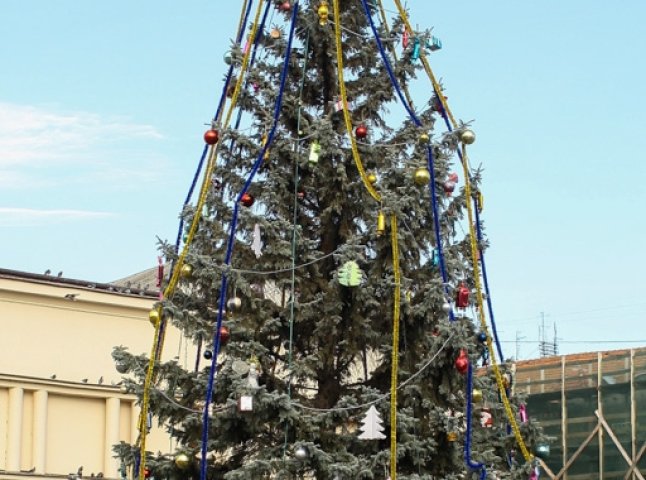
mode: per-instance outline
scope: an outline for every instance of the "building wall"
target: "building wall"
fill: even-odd
[[[148,293],[137,295],[109,287],[0,270],[0,467],[0,480],[14,480],[47,476],[65,478],[83,465],[85,478],[102,471],[107,478],[118,478],[119,463],[112,456],[112,446],[121,441],[133,443],[139,435],[136,426],[139,413],[134,396],[122,393],[118,385],[123,377],[115,369],[111,354],[114,346],[125,345],[135,354],[150,352],[153,330],[147,315],[156,298]],[[547,433],[555,438],[547,464],[555,474],[565,466],[598,423],[595,411],[600,412],[631,457],[636,460],[640,471],[646,474],[646,455],[637,460],[642,447],[646,447],[646,361],[645,349],[575,355],[517,362],[515,391],[528,395],[529,414],[540,421]],[[574,480],[592,478],[623,478],[628,466],[607,433],[600,432],[559,478]],[[188,369],[194,363],[196,352],[172,326],[167,333],[163,360],[175,358]],[[150,451],[172,452],[174,447],[165,431],[154,426],[146,442]]]
[[[138,433],[136,427],[138,412],[134,396],[123,394],[118,384],[123,378],[115,369],[111,354],[114,346],[123,345],[136,354],[150,352],[154,331],[148,320],[148,313],[156,299],[148,295],[125,294],[57,279],[27,278],[4,272],[0,277],[0,432],[0,479],[18,476],[59,475],[67,476],[83,465],[85,477],[102,471],[107,478],[118,478],[118,462],[112,458],[112,446],[120,441],[134,442]],[[195,360],[195,351],[172,326],[167,333],[163,360],[179,355],[180,364],[191,365]],[[149,450],[167,452],[173,449],[163,429],[153,428],[147,442]]]
[[[546,434],[553,437],[550,457],[544,460],[554,476],[546,471],[547,478],[554,478],[561,472],[560,478],[573,480],[597,478],[610,479],[638,478],[635,473],[628,474],[629,464],[634,463],[641,474],[646,474],[646,458],[643,454],[646,443],[646,348],[589,353],[548,358],[518,362],[516,366],[516,392],[527,396],[528,413],[540,422]]]

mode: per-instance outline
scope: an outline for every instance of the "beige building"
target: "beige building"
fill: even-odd
[[[138,414],[134,396],[122,393],[119,386],[121,375],[116,371],[111,355],[114,346],[125,345],[135,354],[150,352],[153,339],[153,331],[147,315],[156,300],[156,291],[129,287],[136,277],[112,284],[99,284],[45,275],[38,275],[0,269],[0,451],[0,480],[44,476],[67,476],[83,465],[83,477],[101,472],[108,478],[118,478],[119,461],[113,458],[112,446],[120,441],[135,442],[137,435],[136,422]],[[167,333],[164,360],[177,355],[181,363],[188,366],[195,361],[195,353],[176,329],[172,328]],[[149,450],[167,452],[173,449],[166,434],[160,429],[152,431],[148,441]]]
[[[147,315],[157,298],[154,268],[110,285],[0,269],[0,470],[0,480],[48,477],[65,479],[82,465],[84,478],[102,472],[106,478],[118,478],[119,461],[113,458],[112,446],[122,441],[133,443],[138,435],[136,424],[139,413],[134,396],[120,392],[121,375],[116,371],[111,355],[114,346],[125,345],[134,353],[149,353],[152,345],[153,330]],[[518,362],[516,366],[516,391],[528,395],[529,414],[540,421],[547,434],[554,438],[544,474],[549,479],[637,479],[646,474],[646,349],[639,349],[574,355]],[[196,352],[175,328],[170,328],[166,338],[164,360],[174,357],[187,369],[194,365]],[[161,429],[153,429],[148,438],[148,450],[174,452],[169,436]],[[266,284],[264,293],[279,302],[283,296]]]

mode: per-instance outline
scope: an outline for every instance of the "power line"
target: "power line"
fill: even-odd
[[[567,341],[559,339],[559,343],[574,344],[592,344],[615,343],[642,343],[646,344],[646,339],[628,340],[573,340]],[[540,344],[542,340],[499,340],[503,343],[513,343],[536,344]]]
[[[554,314],[550,313],[550,318],[559,318],[567,316],[573,316],[605,311],[617,309],[632,308],[642,307],[646,306],[645,301],[640,303],[610,306],[587,310],[581,310]],[[510,322],[518,323],[519,322],[523,322],[528,323],[536,320],[540,320],[541,317],[540,314],[529,317],[523,317],[507,320]]]

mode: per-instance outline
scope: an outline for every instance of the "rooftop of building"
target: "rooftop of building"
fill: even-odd
[[[47,271],[42,274],[38,274],[8,269],[0,268],[0,279],[4,279],[51,285],[66,286],[72,286],[76,288],[98,291],[118,295],[156,298],[158,295],[158,290],[156,290],[156,268],[148,270],[108,283],[104,283],[85,280],[68,278],[63,276],[63,272],[54,275]]]

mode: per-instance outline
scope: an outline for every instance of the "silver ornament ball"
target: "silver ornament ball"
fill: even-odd
[[[294,451],[294,454],[297,459],[302,461],[303,460],[307,459],[309,457],[309,453],[307,449],[305,447],[301,446]]]
[[[227,301],[227,309],[230,311],[236,311],[240,309],[242,305],[242,303],[241,298],[236,296],[231,298]]]
[[[129,369],[128,365],[125,363],[120,362],[115,365],[115,369],[120,373],[123,374],[127,373]]]
[[[451,306],[448,302],[444,302],[442,306],[442,310],[446,313],[449,313],[451,310]]]

